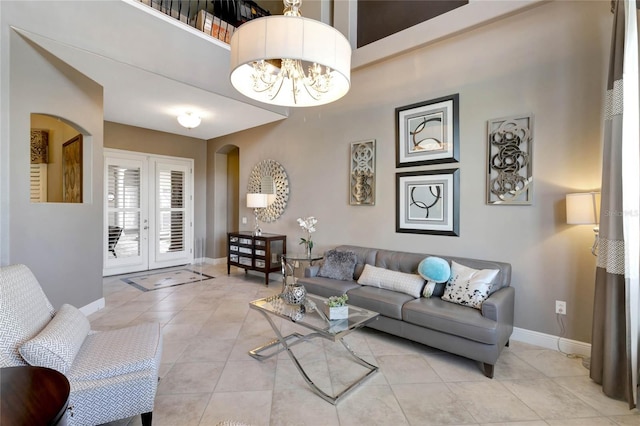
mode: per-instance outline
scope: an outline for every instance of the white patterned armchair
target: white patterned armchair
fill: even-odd
[[[97,332],[91,331],[89,321],[79,310],[70,305],[63,305],[56,313],[32,272],[25,265],[14,265],[0,268],[0,367],[18,366],[27,364],[52,368],[66,375],[71,387],[67,417],[68,425],[96,425],[141,414],[143,426],[151,425],[152,415],[158,380],[158,372],[162,349],[162,336],[159,324],[146,324],[110,331]]]

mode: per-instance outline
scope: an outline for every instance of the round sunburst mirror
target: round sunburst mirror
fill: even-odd
[[[258,219],[262,222],[272,222],[279,218],[283,213],[288,202],[289,194],[289,189],[288,178],[285,169],[277,162],[273,160],[262,160],[254,166],[250,175],[247,187],[247,193],[258,193],[269,194],[269,205],[265,208],[258,209]]]

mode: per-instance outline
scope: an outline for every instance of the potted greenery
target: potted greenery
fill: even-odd
[[[345,319],[348,318],[348,305],[345,305],[349,297],[345,294],[339,296],[333,296],[329,297],[325,304],[325,313],[328,319],[333,320]]]

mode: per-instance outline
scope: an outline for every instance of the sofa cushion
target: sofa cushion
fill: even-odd
[[[357,259],[356,266],[355,266],[353,279],[357,281],[359,278],[366,264],[375,264],[377,249],[363,247],[357,246],[346,245],[343,245],[336,247],[336,250],[343,251],[350,251],[356,254]]]
[[[416,299],[409,295],[390,290],[367,286],[359,286],[359,288],[355,288],[348,291],[349,301],[348,303],[360,307],[377,312],[384,316],[400,320],[402,319],[402,307],[406,302]]]
[[[352,281],[357,258],[355,253],[350,251],[340,251],[333,249],[326,252],[324,256],[324,260],[318,271],[318,276],[328,278],[345,281]]]
[[[337,296],[341,295],[354,288],[362,287],[354,281],[343,281],[320,277],[302,277],[298,279],[298,283],[303,285],[309,293],[318,295],[324,297]]]
[[[38,335],[21,345],[19,349],[21,356],[31,365],[52,368],[66,375],[90,330],[90,324],[87,318],[78,309],[71,305],[65,303],[52,319]]]
[[[482,303],[489,295],[491,290],[492,282],[499,272],[498,270],[490,269],[477,270],[457,263],[458,262],[452,261],[452,268],[451,277],[446,286],[442,299],[446,301],[472,307],[477,309],[481,309]]]
[[[413,324],[486,344],[496,344],[499,338],[498,323],[490,319],[483,317],[480,311],[465,306],[453,304],[434,297],[428,299],[424,298],[415,299],[404,304],[402,311],[404,321]]]
[[[411,295],[415,298],[420,297],[424,284],[424,279],[416,274],[412,274],[390,270],[369,265],[366,265],[358,281],[358,284],[382,288]]]

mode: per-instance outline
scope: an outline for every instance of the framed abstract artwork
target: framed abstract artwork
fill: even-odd
[[[487,172],[487,205],[531,205],[533,198],[533,114],[523,114],[488,121]]]
[[[402,107],[396,108],[396,167],[407,167],[421,165],[449,163],[459,161],[459,129],[458,108],[459,94],[452,95]]]
[[[459,236],[459,169],[446,169],[444,170],[432,170],[396,173],[396,232],[455,236]]]
[[[82,192],[83,170],[82,164],[83,156],[82,146],[83,140],[82,135],[79,134],[63,144],[62,149],[63,197],[63,202],[74,203],[83,203],[83,198]]]

